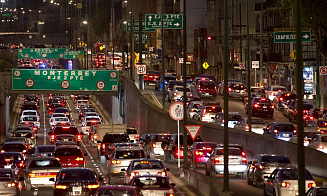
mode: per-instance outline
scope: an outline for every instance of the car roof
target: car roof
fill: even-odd
[[[2,154],[14,154],[21,155],[21,153],[19,152],[0,152],[0,156]]]
[[[62,168],[61,170],[63,173],[63,171],[78,170],[82,170],[80,171],[85,170],[92,171],[93,173],[94,170],[90,168],[86,168],[76,167],[71,167],[69,168]]]
[[[281,124],[294,125],[292,123],[286,122],[272,122],[269,124],[275,124],[279,125]]]
[[[47,156],[45,157],[29,157],[28,159],[29,161],[36,160],[58,160],[54,157]]]
[[[121,190],[130,190],[139,189],[139,188],[135,186],[121,185],[105,185],[103,186],[99,186],[98,190],[105,190],[103,189],[108,190],[118,189]]]
[[[36,112],[37,114],[37,110],[24,110],[23,113],[26,112]]]
[[[55,147],[55,145],[36,145],[35,147],[39,148],[48,147]]]
[[[143,150],[143,148],[142,147],[130,146],[132,147],[127,146],[123,146],[118,148],[117,147],[116,151],[120,151],[135,150]]]

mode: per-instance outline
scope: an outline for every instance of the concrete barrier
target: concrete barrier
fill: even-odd
[[[137,128],[140,135],[144,133],[166,132],[177,133],[177,122],[170,118],[168,112],[161,109],[156,105],[144,98],[141,93],[130,79],[124,76],[123,98],[124,102],[125,123],[129,126],[133,126]],[[242,145],[246,153],[247,160],[252,160],[258,154],[266,153],[269,154],[284,154],[288,156],[294,165],[297,165],[297,145],[293,143],[287,142],[270,137],[271,136],[260,135],[250,132],[246,132],[241,130],[229,129],[229,143],[236,143]],[[327,176],[327,158],[326,154],[316,150],[315,149],[305,148],[305,154],[306,168],[312,173],[318,176]],[[199,134],[204,141],[210,141],[219,143],[223,143],[223,128],[217,125],[204,123],[190,119],[189,119],[187,124],[202,125],[202,128]],[[111,112],[113,107],[120,107],[116,105],[113,105],[110,97],[102,95],[97,97],[97,100],[103,105],[103,109]],[[182,131],[182,122],[180,127]]]

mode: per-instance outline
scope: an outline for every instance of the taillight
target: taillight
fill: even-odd
[[[77,161],[83,161],[85,159],[82,157],[78,157],[74,159]]]
[[[171,193],[169,193],[164,196],[175,196],[175,194]]]
[[[219,163],[219,159],[220,158],[216,157],[215,156],[214,163]]]
[[[273,91],[272,93],[271,91],[270,95],[274,95]]]
[[[204,109],[203,112],[202,117],[205,117],[206,111],[206,109]]]
[[[293,130],[294,135],[297,131],[298,130]]]
[[[31,178],[35,178],[35,173],[29,173],[29,177]]]
[[[242,156],[245,156],[246,154],[243,150],[242,152]]]
[[[103,142],[102,147],[103,151],[104,150],[106,146]]]
[[[79,142],[81,139],[81,135],[77,135]]]
[[[260,169],[264,169],[264,166],[263,165],[259,165],[258,168]]]
[[[94,135],[93,138],[96,139],[99,137],[96,135]]]
[[[319,145],[318,149],[319,148],[320,149],[324,149],[324,146],[323,145]]]
[[[308,186],[308,188],[315,187],[316,187],[316,183],[309,183]]]
[[[311,121],[312,120],[315,118],[311,116],[309,117]]]
[[[269,107],[273,108],[271,109],[274,109],[274,106],[273,105]]]
[[[56,185],[56,189],[66,189],[69,188],[65,185]]]
[[[90,189],[96,189],[100,186],[96,184],[92,184],[94,185],[87,185],[87,188]]]
[[[195,151],[195,155],[198,156],[200,155],[199,151]]]
[[[54,140],[55,139],[55,135],[51,135],[51,140]]]
[[[1,153],[5,152],[5,150],[1,150]]]
[[[9,159],[5,159],[6,164],[7,163],[11,161],[10,157]]]
[[[283,97],[280,97],[279,100],[282,101],[284,100]]]
[[[283,182],[279,185],[282,187],[291,187],[291,184],[288,182]]]
[[[138,133],[136,136],[135,134],[135,139],[139,139],[140,137],[140,135]]]
[[[222,123],[225,123],[225,120],[223,118]]]
[[[17,184],[13,182],[14,183],[9,183],[5,186],[7,186],[7,188],[16,187],[17,185]]]
[[[166,176],[167,176],[167,172],[158,172],[157,175]]]
[[[121,164],[121,161],[119,160],[112,160],[111,163],[114,164]]]
[[[244,156],[242,159],[242,163],[247,163],[247,160]]]
[[[28,151],[24,150],[23,149],[22,153],[26,153]]]
[[[152,146],[152,148],[156,148],[156,143],[153,143]]]
[[[278,130],[276,129],[275,128],[274,132],[277,136],[278,133]]]
[[[21,162],[20,164],[19,162],[19,167],[23,167],[24,165],[25,164]]]
[[[137,175],[139,175],[139,173],[137,172],[131,172],[130,176],[133,177]]]
[[[232,88],[228,88],[228,92],[231,92],[232,90]]]
[[[257,108],[259,107],[259,104],[254,104],[254,107]]]
[[[246,132],[247,131],[249,131],[249,126],[247,124],[245,127]]]

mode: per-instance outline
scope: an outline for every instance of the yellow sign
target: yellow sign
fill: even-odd
[[[291,57],[295,60],[296,60],[296,50],[294,49],[290,54]]]
[[[204,69],[207,69],[209,66],[210,65],[206,62],[205,61],[202,65]]]
[[[104,47],[102,46],[101,46],[98,48],[102,51]]]
[[[139,56],[135,51],[134,53],[134,64],[136,64],[139,60]]]
[[[82,3],[77,3],[77,9],[82,9]]]
[[[80,47],[81,46],[85,46],[85,44],[82,40],[81,42],[79,42]]]
[[[149,43],[145,44],[145,48],[148,48],[148,44]]]

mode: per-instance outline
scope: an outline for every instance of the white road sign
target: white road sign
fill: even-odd
[[[259,61],[252,61],[252,68],[256,69],[259,68]]]
[[[199,132],[202,127],[202,125],[185,125],[185,127],[191,137],[193,141],[195,140]]]
[[[146,74],[146,65],[137,65],[137,74]]]
[[[175,102],[177,103],[174,103],[170,106],[169,111],[169,113],[172,119],[179,121],[179,120],[183,120],[183,103],[179,102]]]

